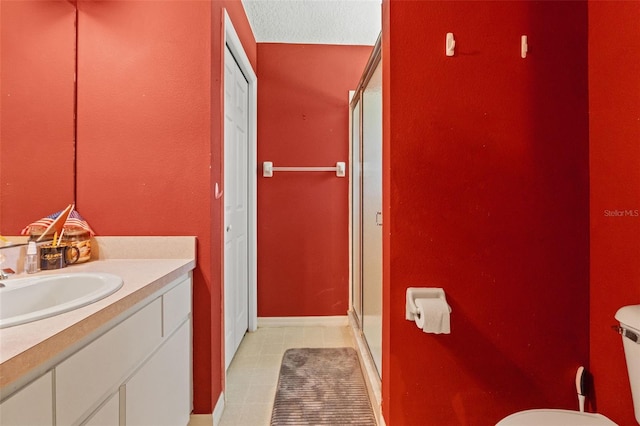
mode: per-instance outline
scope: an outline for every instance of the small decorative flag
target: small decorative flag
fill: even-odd
[[[73,228],[81,228],[89,232],[92,237],[96,234],[91,228],[87,222],[76,210],[72,210],[64,224],[64,229]],[[62,210],[35,221],[28,225],[21,231],[21,235],[29,235],[34,228],[47,228],[62,214],[64,210]]]

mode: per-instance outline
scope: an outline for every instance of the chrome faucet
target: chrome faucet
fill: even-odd
[[[0,280],[8,279],[10,275],[16,274],[15,273],[15,271],[10,268],[2,268],[4,269],[0,269]]]
[[[15,270],[14,272],[11,268],[3,268],[4,262],[5,262],[5,258],[4,254],[0,253],[0,280],[6,279],[11,275],[15,274]]]
[[[13,275],[16,272],[9,268],[3,268],[5,269],[0,269],[0,280],[4,280],[9,278],[9,275]],[[0,288],[2,288],[6,286],[4,284],[0,282]]]

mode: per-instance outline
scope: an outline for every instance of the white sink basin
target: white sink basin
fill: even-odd
[[[1,282],[6,286],[0,289],[0,328],[5,328],[49,317],[88,305],[112,294],[122,287],[123,283],[122,278],[116,275],[105,273],[70,273],[56,275],[38,276],[10,279]]]

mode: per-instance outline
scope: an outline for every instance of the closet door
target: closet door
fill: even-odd
[[[379,373],[381,373],[382,343],[382,188],[382,63],[378,62],[375,70],[365,88],[362,95],[362,197],[362,280],[363,284],[362,293],[362,328],[372,356]]]
[[[225,91],[224,192],[224,215],[225,229],[224,264],[224,301],[225,323],[225,368],[228,368],[248,328],[249,321],[248,298],[249,289],[248,212],[248,132],[249,122],[248,113],[249,97],[248,82],[227,45],[225,52]]]

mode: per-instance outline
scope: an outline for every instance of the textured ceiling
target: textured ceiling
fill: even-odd
[[[324,44],[374,45],[381,29],[381,0],[242,0],[246,12],[257,42]]]

